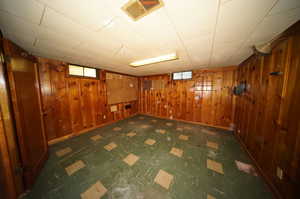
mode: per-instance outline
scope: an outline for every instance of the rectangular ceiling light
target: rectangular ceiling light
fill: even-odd
[[[129,64],[134,67],[146,65],[151,64],[157,63],[165,61],[169,61],[173,60],[178,59],[177,55],[176,53],[173,53],[169,54],[157,57],[147,59],[138,61],[136,61]]]

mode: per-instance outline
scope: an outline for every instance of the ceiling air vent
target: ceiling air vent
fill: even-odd
[[[130,17],[135,21],[149,14],[155,10],[162,7],[163,5],[163,4],[162,0],[131,0],[125,4],[122,8],[126,13],[129,17]]]

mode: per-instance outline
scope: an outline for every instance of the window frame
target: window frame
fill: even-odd
[[[172,79],[173,81],[184,80],[189,80],[193,79],[193,71],[191,70],[187,71],[173,72],[172,75]],[[187,78],[183,79],[183,73],[185,73],[186,72],[191,72],[191,78]],[[180,73],[181,74],[181,78],[179,79],[174,79],[174,74],[177,74],[175,73]]]
[[[102,69],[99,69],[91,67],[81,65],[69,63],[68,66],[68,77],[84,78],[87,79],[99,79],[100,73],[98,72]],[[69,66],[71,65],[81,67],[82,67],[83,71],[83,75],[82,76],[80,75],[74,75],[70,74],[70,71]],[[96,71],[96,77],[94,77],[84,76],[84,68],[95,69]]]

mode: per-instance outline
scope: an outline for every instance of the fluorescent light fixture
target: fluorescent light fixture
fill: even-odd
[[[178,59],[177,55],[176,53],[173,53],[169,54],[157,57],[147,59],[143,60],[137,61],[130,63],[130,65],[135,67],[140,66],[141,66],[149,64],[158,63],[160,62],[173,60]]]

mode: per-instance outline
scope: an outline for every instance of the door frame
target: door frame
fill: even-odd
[[[22,168],[21,164],[19,150],[17,142],[16,135],[15,127],[13,121],[13,112],[11,106],[11,101],[9,89],[4,51],[4,46],[7,42],[2,36],[1,29],[0,32],[0,82],[1,80],[0,89],[0,145],[0,161],[3,166],[0,172],[4,185],[3,184],[5,193],[8,198],[15,199],[19,196],[25,191],[23,177],[21,172],[17,172],[18,168]]]
[[[27,59],[33,63],[34,70],[35,76],[36,81],[35,86],[37,90],[39,115],[41,122],[42,133],[44,144],[44,149],[46,152],[38,162],[38,167],[31,168],[27,168],[23,166],[22,171],[23,169],[24,186],[26,189],[30,189],[34,183],[34,179],[36,178],[38,174],[36,171],[41,169],[42,165],[43,166],[42,162],[45,162],[48,157],[48,144],[46,140],[44,125],[44,121],[42,109],[41,96],[40,81],[38,73],[37,63],[30,59],[20,56],[13,56],[8,59],[10,59],[15,58],[13,57]],[[27,160],[27,154],[23,137],[23,131],[22,127],[21,120],[20,110],[18,106],[16,89],[15,85],[15,81],[13,72],[11,62],[7,62],[7,70],[11,95],[12,104],[14,113],[15,120],[18,140],[20,151],[20,158],[22,163],[26,158]],[[33,173],[36,175],[31,175],[29,174]],[[27,172],[32,169],[32,172]]]

